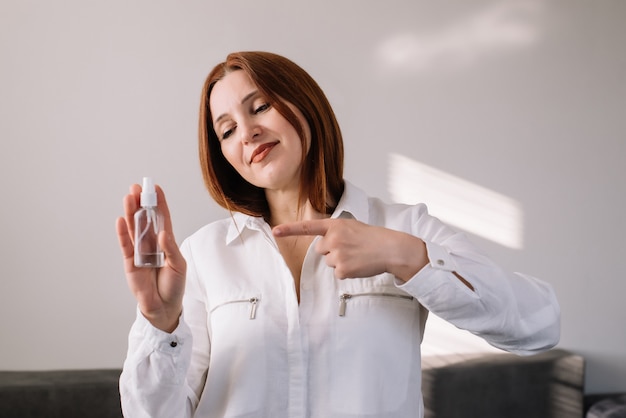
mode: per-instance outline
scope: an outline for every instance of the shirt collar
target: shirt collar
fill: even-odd
[[[262,217],[256,217],[237,212],[233,212],[231,215],[231,220],[226,237],[226,245],[228,245],[242,234],[245,229],[257,230],[261,231],[264,228],[270,228]]]
[[[345,184],[344,191],[336,208],[331,218],[339,218],[348,215],[361,222],[368,223],[369,219],[369,210],[368,197],[365,192],[348,181],[344,181]]]
[[[345,186],[344,191],[335,210],[330,218],[340,218],[351,217],[367,224],[369,220],[369,211],[368,198],[365,192],[347,181],[344,181]],[[245,229],[262,231],[270,228],[262,217],[256,217],[233,211],[226,238],[226,245],[228,245],[242,234]]]

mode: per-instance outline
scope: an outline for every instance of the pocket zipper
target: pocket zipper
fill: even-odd
[[[415,298],[411,296],[393,293],[383,292],[371,292],[367,293],[360,293],[356,294],[344,293],[339,296],[340,303],[339,308],[339,316],[345,316],[346,312],[347,305],[347,301],[355,297],[365,296],[386,297],[393,297],[408,300],[412,300]]]
[[[216,306],[211,309],[211,312],[215,311],[218,308],[227,305],[237,303],[246,303],[246,302],[251,304],[250,313],[249,319],[252,320],[256,318],[256,314],[257,306],[259,299],[258,297],[252,297],[252,298],[237,300],[230,301],[222,303]]]

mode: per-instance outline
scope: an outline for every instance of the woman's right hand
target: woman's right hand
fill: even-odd
[[[163,219],[163,228],[158,237],[159,243],[165,255],[164,265],[160,268],[142,268],[134,266],[134,215],[140,206],[141,185],[135,184],[130,187],[130,193],[124,197],[123,203],[125,216],[117,219],[116,227],[119,242],[122,253],[126,277],[130,289],[137,301],[140,310],[153,326],[166,332],[172,332],[178,325],[179,318],[182,311],[182,302],[185,286],[186,262],[176,243],[173,233],[170,215],[164,193],[160,187],[156,186],[158,209]]]

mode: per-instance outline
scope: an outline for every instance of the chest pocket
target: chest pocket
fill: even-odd
[[[332,372],[330,398],[330,403],[333,415],[354,417],[369,415],[386,416],[406,406],[407,402],[414,402],[416,394],[410,392],[416,386],[412,382],[419,379],[420,310],[418,301],[412,296],[390,287],[339,291],[337,298],[336,318],[333,322],[331,368]]]
[[[226,409],[214,413],[220,416],[230,417],[249,416],[253,417],[260,416],[268,394],[266,382],[271,379],[268,373],[267,330],[263,310],[263,300],[261,295],[233,295],[218,303],[209,311],[209,333],[211,341],[210,363],[203,397],[207,397],[206,405],[221,405]],[[228,382],[237,382],[237,384],[228,384]]]
[[[261,296],[257,294],[251,294],[243,296],[238,295],[228,297],[216,303],[209,311],[209,333],[212,344],[212,352],[214,347],[224,347],[227,349],[233,349],[241,346],[242,343],[248,343],[248,339],[252,337],[258,338],[262,336],[263,332],[262,318],[260,316],[262,301]]]
[[[258,296],[253,296],[253,297],[241,299],[232,300],[221,303],[214,307],[210,312],[211,314],[215,311],[221,308],[228,307],[229,305],[240,304],[249,304],[249,319],[256,319],[256,314],[257,306],[260,300]]]
[[[404,294],[400,294],[389,292],[379,291],[377,292],[371,292],[351,293],[345,292],[340,294],[339,299],[339,310],[338,312],[339,316],[345,316],[348,304],[348,302],[354,298],[356,299],[361,298],[395,298],[407,300],[411,301],[414,300],[414,297]]]

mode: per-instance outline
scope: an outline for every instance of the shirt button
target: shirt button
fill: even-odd
[[[170,346],[173,348],[177,346],[177,342],[173,341],[171,343],[170,341]]]
[[[442,266],[446,265],[445,264],[444,260],[440,259],[439,259],[436,261],[437,265]]]

